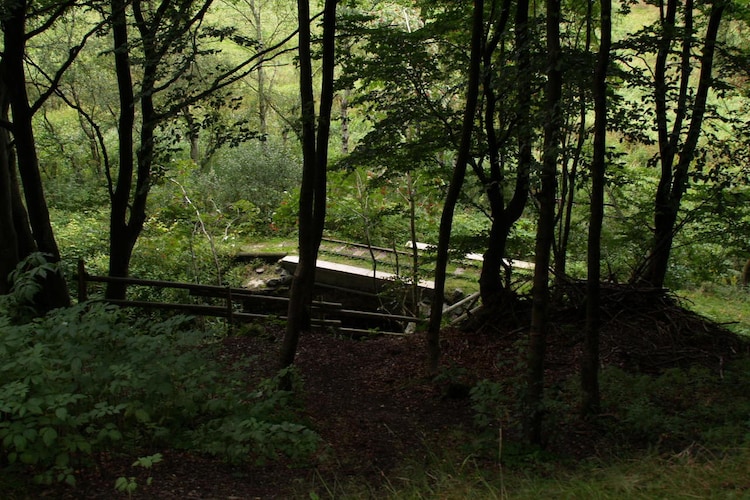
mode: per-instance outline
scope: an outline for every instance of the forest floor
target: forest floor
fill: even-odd
[[[46,491],[48,497],[75,498],[115,498],[114,481],[120,476],[134,476],[139,485],[132,498],[231,498],[235,499],[314,498],[312,491],[325,498],[326,489],[345,482],[365,485],[365,491],[375,491],[399,481],[390,475],[406,463],[424,463],[443,450],[463,450],[474,429],[469,388],[479,380],[518,381],[526,329],[522,327],[528,310],[502,313],[475,322],[469,331],[453,329],[442,332],[442,376],[431,380],[425,373],[425,338],[420,334],[405,337],[377,336],[365,339],[342,338],[326,333],[307,333],[301,337],[296,364],[303,379],[302,412],[307,424],[322,436],[321,452],[308,463],[231,466],[207,456],[160,450],[165,459],[148,471],[131,467],[132,457],[100,457],[98,467],[83,473],[76,490]],[[613,287],[605,291],[603,303],[605,316],[601,336],[601,363],[647,373],[698,362],[717,370],[730,358],[748,351],[748,345],[723,328],[682,308],[673,298]],[[577,375],[581,351],[584,320],[581,307],[570,307],[553,311],[547,341],[546,380],[554,385]],[[249,378],[273,376],[282,332],[271,329],[261,336],[233,336],[226,338],[220,354],[228,361],[242,357],[253,357],[255,373],[248,374]],[[601,434],[572,417],[564,431],[558,428],[548,436],[547,450],[570,461],[600,454],[609,444]],[[509,392],[516,391],[518,383],[508,382]]]

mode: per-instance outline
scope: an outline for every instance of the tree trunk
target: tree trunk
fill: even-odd
[[[325,221],[327,181],[328,142],[330,133],[330,120],[334,94],[334,65],[337,0],[326,0],[324,9],[323,28],[322,78],[317,133],[316,137],[309,4],[309,0],[298,0],[300,89],[302,116],[302,135],[303,171],[299,207],[299,260],[290,292],[286,330],[280,354],[280,369],[293,364],[301,332],[310,326],[310,307],[313,296],[317,257]]]
[[[587,255],[588,274],[587,289],[585,340],[581,362],[582,414],[588,416],[598,414],[600,410],[599,371],[599,338],[601,318],[600,304],[601,258],[601,237],[604,214],[604,197],[606,162],[607,104],[607,74],[611,45],[611,0],[601,0],[601,24],[600,43],[593,87],[594,107],[595,114],[593,156],[591,169],[592,183],[590,218]]]
[[[2,55],[2,75],[13,118],[12,131],[15,156],[25,199],[25,209],[36,248],[47,255],[48,262],[57,263],[60,259],[60,253],[54,236],[43,188],[32,124],[33,115],[26,88],[26,78],[24,64],[26,32],[26,12],[29,7],[26,1],[21,0],[11,5],[6,18],[3,23],[4,41],[4,51]],[[44,281],[41,293],[38,299],[40,310],[44,311],[59,307],[65,307],[71,303],[66,283],[60,272],[48,274]],[[15,212],[17,217],[24,216]],[[26,256],[21,254],[21,259]]]
[[[128,276],[133,251],[146,219],[146,205],[151,183],[151,171],[154,159],[154,137],[157,124],[160,119],[154,106],[154,95],[160,66],[164,66],[164,60],[167,48],[178,39],[199,16],[183,20],[183,24],[176,22],[170,28],[170,32],[161,40],[156,34],[161,26],[145,18],[142,1],[112,0],[112,28],[116,71],[120,103],[120,112],[118,126],[119,148],[119,170],[116,184],[111,191],[110,246],[110,276],[123,277]],[[140,91],[137,100],[133,88],[126,9],[128,4],[132,4],[133,14],[144,52]],[[125,298],[126,286],[120,283],[109,283],[105,294],[106,298],[119,299]],[[135,105],[140,103],[140,130],[137,154],[134,154]]]
[[[548,63],[546,93],[546,117],[544,129],[544,146],[541,176],[541,189],[539,197],[540,210],[535,249],[535,267],[532,294],[532,311],[528,351],[528,366],[525,429],[527,438],[531,444],[542,445],[542,434],[544,367],[548,307],[549,303],[549,268],[554,231],[556,200],[556,175],[561,125],[561,116],[560,105],[562,85],[562,74],[559,65],[561,52],[560,43],[560,0],[546,0],[547,19],[546,23]]]
[[[112,16],[112,32],[114,47],[115,68],[120,106],[118,124],[119,156],[117,182],[110,189],[111,208],[110,217],[110,239],[109,276],[128,277],[130,258],[133,247],[127,222],[135,158],[134,151],[135,98],[134,94],[128,42],[128,31],[126,9],[129,2],[125,0],[111,0]],[[105,294],[106,298],[117,299],[125,298],[126,287],[118,283],[108,283]]]
[[[262,60],[257,63],[257,83],[259,127],[260,134],[265,137],[267,133],[268,101],[266,86],[266,79],[265,68]],[[261,7],[253,0],[249,3],[254,26],[256,42],[263,46],[265,42],[262,27],[262,12]]]
[[[449,245],[454,211],[462,188],[471,151],[471,139],[478,100],[482,50],[482,41],[484,29],[484,0],[475,0],[474,4],[471,47],[471,54],[461,138],[455,166],[441,218],[435,268],[435,286],[427,334],[428,372],[434,375],[437,371],[440,355],[439,337],[442,318],[442,310],[444,298]]]
[[[504,260],[509,232],[513,222],[508,223],[505,210],[501,209],[493,216],[490,229],[487,249],[483,255],[483,260],[479,278],[480,294],[483,306],[491,308],[503,305],[511,292],[505,285],[502,277],[505,269]],[[492,193],[488,192],[488,198]]]
[[[490,178],[483,180],[491,212],[492,222],[479,280],[481,297],[483,305],[490,308],[502,305],[510,296],[511,292],[502,278],[503,275],[508,276],[502,259],[506,256],[506,247],[509,235],[514,223],[520,218],[528,200],[529,184],[529,176],[532,160],[532,126],[530,122],[530,63],[528,17],[529,4],[527,0],[521,0],[517,3],[515,21],[516,53],[516,78],[518,94],[516,113],[518,152],[516,179],[512,197],[506,207],[503,191],[505,182],[498,155],[499,145],[495,132],[496,96],[492,80],[494,72],[487,69],[492,67],[492,57],[501,33],[505,31],[511,5],[507,1],[502,5],[501,16],[496,27],[496,38],[492,40],[484,50],[485,78],[483,89],[485,97],[485,126],[491,166]]]
[[[0,127],[0,295],[7,294],[10,290],[10,285],[7,280],[9,273],[13,271],[20,260],[18,236],[14,222],[13,191],[11,169],[15,169],[15,164],[10,137],[6,128]],[[0,116],[5,123],[8,117],[8,105],[4,88],[4,82],[0,78]],[[0,73],[2,73],[2,67],[0,63]]]
[[[669,0],[664,25],[664,38],[658,54],[655,75],[655,98],[661,169],[661,177],[655,198],[654,229],[651,249],[643,265],[634,272],[633,281],[647,284],[654,287],[663,287],[666,276],[682,198],[688,186],[690,169],[701,133],[706,109],[708,93],[712,85],[713,63],[718,32],[726,5],[724,1],[712,3],[702,49],[700,72],[692,113],[686,136],[681,148],[678,147],[678,140],[683,128],[690,76],[693,65],[692,60],[694,30],[692,24],[693,0],[688,0],[685,8],[685,32],[681,57],[680,91],[671,133],[667,129],[668,124],[666,94],[666,62],[677,27],[675,22],[676,0]]]
[[[349,110],[349,99],[351,92],[349,88],[343,90],[341,94],[340,105],[341,135],[341,144],[342,154],[347,155],[350,151],[350,132],[349,127],[350,123]]]

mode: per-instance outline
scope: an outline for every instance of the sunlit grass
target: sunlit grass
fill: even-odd
[[[712,320],[725,326],[735,333],[750,337],[750,290],[744,287],[736,286],[726,286],[711,284],[704,284],[699,288],[677,291],[678,296],[685,299],[682,305]]]

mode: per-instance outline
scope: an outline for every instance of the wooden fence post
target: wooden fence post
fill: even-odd
[[[77,289],[78,299],[78,303],[84,302],[88,299],[87,294],[86,275],[85,266],[83,258],[79,258],[78,263]]]
[[[233,327],[234,322],[233,313],[233,304],[231,287],[228,284],[226,287],[227,317],[228,325],[230,332]]]

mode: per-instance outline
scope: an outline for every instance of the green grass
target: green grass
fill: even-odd
[[[533,464],[512,468],[477,464],[472,458],[458,459],[431,457],[426,464],[414,463],[404,465],[388,475],[380,487],[352,482],[340,482],[318,478],[310,488],[309,498],[354,499],[387,498],[395,500],[415,499],[467,500],[510,499],[517,500],[558,499],[715,499],[750,498],[750,449],[744,448],[714,455],[702,449],[692,448],[673,456],[658,456],[650,454],[607,462],[592,461],[569,467],[551,464]]]
[[[729,286],[710,284],[704,284],[700,288],[677,291],[677,295],[684,299],[683,305],[691,310],[727,327],[731,331],[750,338],[750,289],[738,286]]]

